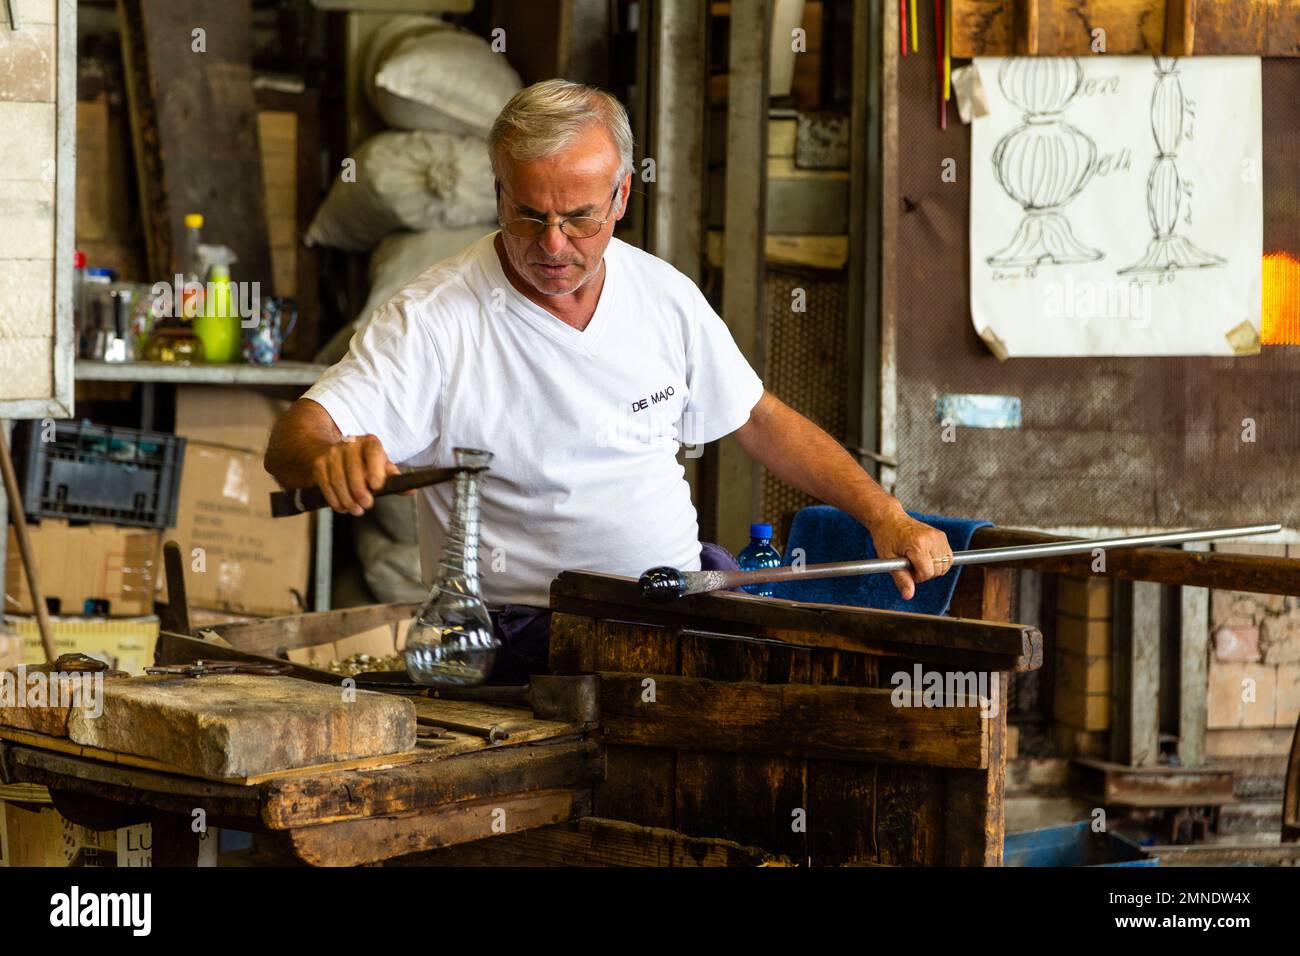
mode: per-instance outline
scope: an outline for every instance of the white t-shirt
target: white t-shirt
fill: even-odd
[[[414,466],[450,466],[456,446],[488,450],[495,455],[482,482],[479,569],[484,597],[492,608],[511,603],[548,607],[550,582],[562,570],[579,568],[635,577],[656,564],[698,570],[700,554],[696,516],[677,445],[711,442],[743,426],[763,392],[762,384],[697,286],[671,265],[615,238],[604,253],[605,280],[594,316],[581,333],[519,294],[507,280],[494,247],[495,233],[421,274],[378,311],[352,339],[349,352],[305,394],[325,408],[344,435],[375,434],[393,461]],[[418,491],[423,575],[430,582],[438,563],[451,504],[452,483]]]

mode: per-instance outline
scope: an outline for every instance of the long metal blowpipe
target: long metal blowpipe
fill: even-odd
[[[683,571],[667,566],[651,568],[639,580],[642,597],[664,601],[690,595],[754,584],[804,579],[814,579],[882,573],[909,569],[913,566],[907,558],[877,558],[866,560],[783,567],[748,571]],[[952,565],[1003,563],[1036,558],[1064,556],[1101,550],[1179,544],[1274,533],[1281,530],[1280,523],[1234,527],[1166,532],[1099,539],[1081,539],[957,552],[953,553]]]

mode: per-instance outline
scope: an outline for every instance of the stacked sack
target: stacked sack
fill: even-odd
[[[483,39],[431,16],[404,16],[391,18],[372,35],[363,66],[368,101],[391,129],[372,136],[356,150],[315,215],[303,241],[355,253],[370,253],[370,295],[354,321],[343,327],[317,355],[316,361],[331,365],[345,355],[350,339],[390,297],[426,269],[464,249],[496,227],[496,200],[485,138],[502,107],[522,86],[517,72]],[[367,587],[381,602],[422,600],[413,498],[393,496],[376,499],[376,506],[356,528],[357,545]]]

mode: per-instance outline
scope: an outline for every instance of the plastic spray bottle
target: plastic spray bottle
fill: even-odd
[[[214,363],[227,363],[237,360],[241,352],[242,336],[241,319],[231,285],[230,265],[237,259],[228,247],[217,245],[200,245],[199,256],[207,265],[207,280],[202,312],[194,321],[194,331],[203,342],[205,362]]]

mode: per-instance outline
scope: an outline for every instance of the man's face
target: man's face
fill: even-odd
[[[615,195],[614,183],[620,160],[612,140],[604,128],[594,123],[563,152],[524,164],[503,157],[498,207],[502,222],[523,217],[555,223],[561,219],[581,216],[608,220],[591,238],[574,238],[552,224],[537,238],[520,238],[503,229],[501,236],[512,269],[536,292],[549,296],[571,295],[597,273],[617,219],[623,216],[631,177],[624,177]]]

